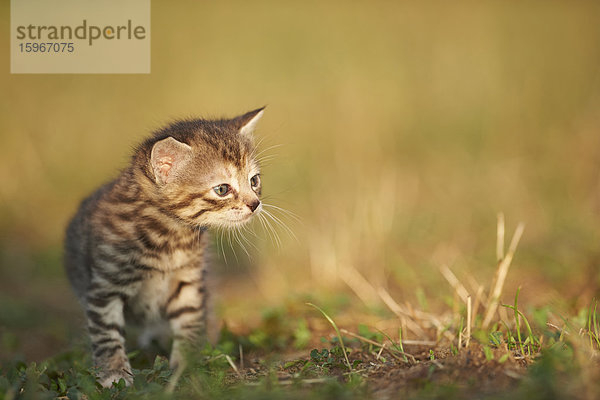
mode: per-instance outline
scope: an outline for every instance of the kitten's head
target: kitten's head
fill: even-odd
[[[175,122],[158,132],[142,146],[145,151],[146,176],[152,180],[156,200],[165,211],[183,221],[196,226],[231,227],[246,223],[252,216],[260,211],[262,207],[260,200],[261,188],[260,173],[253,142],[252,133],[263,113],[264,107],[231,119],[213,120],[192,119]]]

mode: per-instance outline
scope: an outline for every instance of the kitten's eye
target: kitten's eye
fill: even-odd
[[[250,178],[250,181],[252,188],[256,188],[259,186],[260,182],[260,176],[258,173]]]
[[[223,184],[213,187],[213,189],[217,195],[221,196],[222,197],[228,194],[231,190],[230,186],[227,184]]]

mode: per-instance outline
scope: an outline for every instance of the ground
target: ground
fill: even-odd
[[[85,342],[72,345],[69,350],[41,362],[28,364],[13,360],[3,363],[0,378],[0,391],[5,399],[22,398],[51,398],[55,397],[91,399],[134,398],[304,398],[308,396],[319,399],[352,398],[394,399],[399,398],[499,398],[524,399],[567,398],[590,399],[599,394],[597,358],[587,347],[592,336],[579,336],[569,339],[565,330],[558,333],[552,329],[531,337],[524,329],[521,344],[495,326],[488,334],[474,333],[468,345],[445,339],[426,341],[406,340],[401,342],[363,324],[345,328],[329,323],[327,314],[315,316],[310,309],[301,316],[289,309],[266,312],[260,326],[239,335],[224,327],[218,345],[193,350],[189,368],[181,373],[170,371],[164,349],[137,350],[130,353],[136,377],[132,388],[120,383],[109,389],[102,389],[95,381]]]

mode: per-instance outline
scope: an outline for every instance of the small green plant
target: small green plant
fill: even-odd
[[[459,351],[457,347],[452,343],[450,346],[450,349],[452,353],[454,356],[458,355]]]
[[[307,323],[305,319],[299,319],[297,324],[293,331],[293,346],[297,349],[301,349],[305,348],[308,344],[311,338],[311,333],[308,327]]]
[[[321,368],[326,371],[329,371],[330,368],[340,367],[345,368],[342,350],[340,346],[335,346],[329,350],[323,349],[320,351],[314,348],[310,353],[310,357],[312,362],[317,366]]]
[[[515,297],[515,301],[513,306],[509,305],[502,305],[505,307],[513,310],[515,319],[515,327],[517,335],[519,350],[520,348],[521,355],[525,356],[525,351],[524,349],[526,345],[528,350],[527,353],[528,355],[532,355],[532,346],[537,346],[535,350],[539,349],[539,340],[535,336],[532,331],[531,327],[527,319],[523,313],[518,310],[518,299],[520,291],[520,288],[518,288]],[[525,341],[522,340],[520,321],[521,317],[525,325],[527,332],[527,337]]]
[[[400,353],[402,356],[404,362],[408,363],[409,361],[405,352],[404,353],[404,349],[402,341],[402,331],[400,326],[399,331],[399,336],[398,342],[395,342],[389,335],[382,331],[379,332],[388,339],[392,345],[392,350]]]
[[[352,371],[352,366],[348,358],[346,348],[345,348],[342,336],[336,324],[330,316],[323,310],[319,307],[311,303],[305,303],[308,305],[318,310],[328,321],[332,326],[336,332],[346,363],[347,367],[348,367],[349,371]]]
[[[588,315],[586,330],[586,332],[589,337],[590,349],[594,351],[600,350],[600,339],[599,334],[600,328],[598,324],[596,311],[597,309],[597,301],[594,299],[593,310],[590,304]],[[594,348],[594,343],[596,344],[596,348]]]
[[[494,358],[493,352],[489,346],[482,346],[485,357],[487,361],[492,361]]]

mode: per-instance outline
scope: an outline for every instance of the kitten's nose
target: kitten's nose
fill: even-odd
[[[260,201],[257,199],[256,199],[249,203],[247,203],[247,205],[250,209],[253,212],[257,209],[260,204]]]

